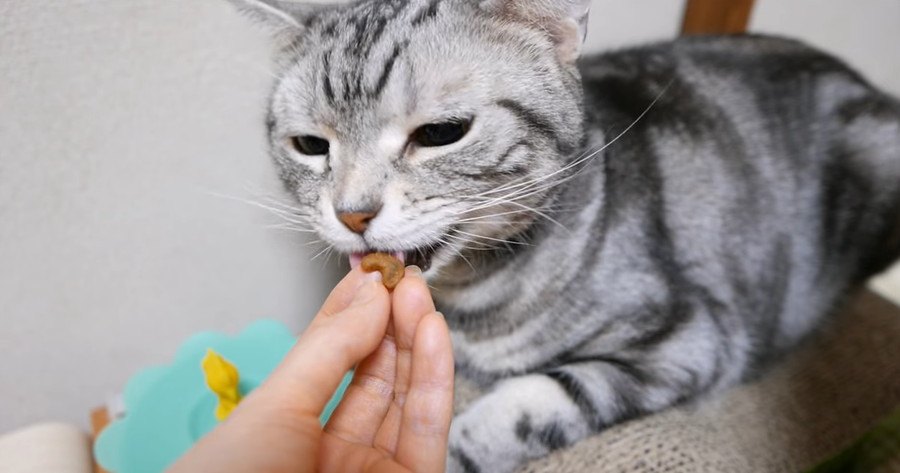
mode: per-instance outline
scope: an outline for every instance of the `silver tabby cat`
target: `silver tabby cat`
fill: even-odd
[[[439,305],[452,325],[459,372],[488,390],[453,421],[448,471],[502,473],[624,420],[667,408],[747,379],[819,326],[850,287],[883,268],[900,253],[900,105],[837,60],[794,41],[763,37],[695,38],[580,59],[589,0],[365,0],[343,5],[316,6],[269,0],[231,0],[272,26],[281,44],[280,75],[272,96],[269,124],[272,151],[287,187],[300,203],[298,216],[337,250],[355,259],[370,251],[398,252],[426,269]]]

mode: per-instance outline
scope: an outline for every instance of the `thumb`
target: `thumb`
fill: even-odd
[[[383,285],[370,278],[361,284],[348,306],[343,310],[333,315],[321,311],[300,338],[295,346],[261,389],[265,388],[272,395],[283,395],[292,402],[293,408],[301,413],[318,417],[325,405],[330,399],[347,372],[377,349],[386,332],[390,313],[390,297]]]

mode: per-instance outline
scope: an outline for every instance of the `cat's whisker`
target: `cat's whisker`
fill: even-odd
[[[313,228],[309,226],[303,224],[290,222],[283,222],[279,223],[274,223],[266,226],[266,228],[275,228],[273,229],[285,228],[308,231],[310,232],[314,232]]]
[[[475,272],[477,271],[475,267],[469,259],[465,256],[464,256],[462,252],[458,250],[454,250],[454,253],[466,263],[474,273]]]
[[[447,238],[449,238],[460,241],[463,241],[451,234],[446,234],[442,236],[437,238],[438,243],[431,246],[433,247],[439,244],[444,245],[452,250],[453,253],[464,261],[474,271],[476,271],[475,267],[468,258],[466,258],[460,250],[467,250],[464,240],[460,248],[455,247],[452,243],[453,242]]]
[[[271,201],[263,202],[259,201],[255,201],[255,205],[270,211],[279,215],[287,215],[293,217],[308,218],[309,214],[303,212],[299,209],[293,208],[279,202]]]
[[[487,242],[481,242],[475,241],[469,238],[464,238],[459,236],[451,235],[446,235],[461,244],[461,249],[469,251],[483,252],[487,251],[491,251],[501,248],[497,245]],[[473,244],[479,246],[472,246]]]
[[[516,196],[520,194],[525,192],[529,192],[531,186],[536,185],[536,183],[531,183],[526,186],[508,193],[495,197],[489,197],[481,199],[486,203],[491,203],[502,200],[505,200],[513,196]],[[469,200],[477,200],[481,197],[474,196],[470,197],[463,197],[464,199]]]
[[[465,218],[457,220],[457,223],[470,223],[492,218],[499,217],[514,215],[528,214],[532,212],[525,210],[511,210],[509,211]],[[499,223],[509,223],[506,221],[502,221],[496,221]]]
[[[275,224],[273,225],[269,225],[265,227],[266,229],[284,231],[288,231],[293,233],[312,234],[318,233],[315,230],[295,227],[291,225],[287,224]]]
[[[559,227],[564,230],[568,231],[567,227],[555,219],[539,209],[534,208],[520,202],[513,201],[503,202],[503,203],[514,206],[522,208],[525,212],[533,214],[543,218]]]
[[[320,239],[317,239],[312,241],[304,243],[303,245],[304,247],[308,247],[322,244],[326,244],[326,242]]]
[[[565,176],[557,180],[553,180],[548,182],[540,181],[534,181],[527,186],[505,195],[487,199],[479,207],[475,207],[474,210],[477,210],[485,206],[490,206],[498,202],[503,202],[523,200],[530,197],[544,192],[572,179],[577,173],[571,175]]]
[[[312,215],[302,208],[296,206],[294,200],[284,201],[282,197],[252,186],[248,184],[244,186],[244,192],[256,200],[242,200],[243,202],[253,204],[260,203],[264,203],[270,206],[286,211],[295,216],[309,217]]]
[[[330,247],[326,253],[324,260],[326,266],[332,264],[330,260],[334,257],[337,257],[339,254],[334,247]]]
[[[676,78],[672,78],[654,99],[632,123],[611,140],[594,151],[589,153],[557,171],[541,178],[543,180],[568,171],[592,159],[620,140],[638,125],[650,112],[659,102],[671,87]]]
[[[495,217],[500,217],[525,213],[529,211],[521,210],[506,210],[506,211],[477,216],[473,217],[469,217],[458,220],[458,222],[467,222]],[[534,207],[535,209],[547,212],[567,212],[571,210],[575,210],[580,207],[576,205],[550,204],[546,204],[538,207]],[[483,209],[474,209],[470,208],[458,212],[454,215],[462,215]],[[495,204],[488,207],[498,207],[503,204]]]
[[[311,260],[314,261],[321,257],[321,256],[334,249],[332,245],[327,245],[324,249],[312,257]]]
[[[482,239],[494,242],[502,243],[507,244],[521,245],[530,246],[530,244],[510,240],[502,239],[481,235],[479,235],[459,230],[456,230],[457,233],[471,237],[477,239]]]
[[[527,185],[528,181],[526,176],[524,176],[513,180],[499,187],[490,189],[483,192],[471,195],[470,197],[482,197],[506,191],[523,185]]]
[[[523,200],[534,195],[539,194],[560,184],[562,182],[556,181],[540,183],[536,182],[526,187],[504,195],[487,199],[480,204],[468,210],[470,211],[479,210],[483,208],[489,207],[499,203],[517,201]],[[537,184],[543,184],[538,187]],[[536,188],[532,188],[532,186],[537,186]]]
[[[527,195],[523,196],[519,196],[499,197],[480,202],[476,201],[476,205],[456,213],[459,215],[473,212],[507,203],[522,203],[520,201],[528,197]]]
[[[310,214],[302,209],[291,204],[283,202],[277,199],[270,196],[261,196],[265,203],[272,206],[298,215],[309,216]]]
[[[507,221],[496,220],[492,221],[478,221],[466,222],[470,225],[474,225],[495,226],[500,226],[507,225],[510,223]]]
[[[292,210],[281,209],[262,202],[234,196],[213,192],[209,191],[208,194],[214,197],[221,198],[242,203],[268,211],[269,213],[291,223],[302,225],[309,222],[302,220],[307,217],[303,213],[298,213]]]
[[[495,198],[469,209],[469,211],[476,211],[502,203],[511,203],[526,199],[534,195],[539,194],[548,189],[553,187],[558,184],[554,182],[537,188],[528,190],[528,193],[522,194],[515,193]],[[524,190],[520,192],[525,192]]]

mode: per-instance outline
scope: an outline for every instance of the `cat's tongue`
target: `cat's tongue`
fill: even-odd
[[[350,254],[349,259],[350,265],[352,269],[356,269],[361,265],[362,259],[370,253],[365,253],[357,252]],[[394,252],[390,254],[402,262],[400,263],[405,263],[405,252]]]

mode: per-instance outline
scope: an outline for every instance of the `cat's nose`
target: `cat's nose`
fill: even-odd
[[[367,230],[370,223],[378,214],[380,209],[371,209],[371,210],[347,212],[338,211],[337,214],[339,220],[349,229],[355,233],[362,235]]]

